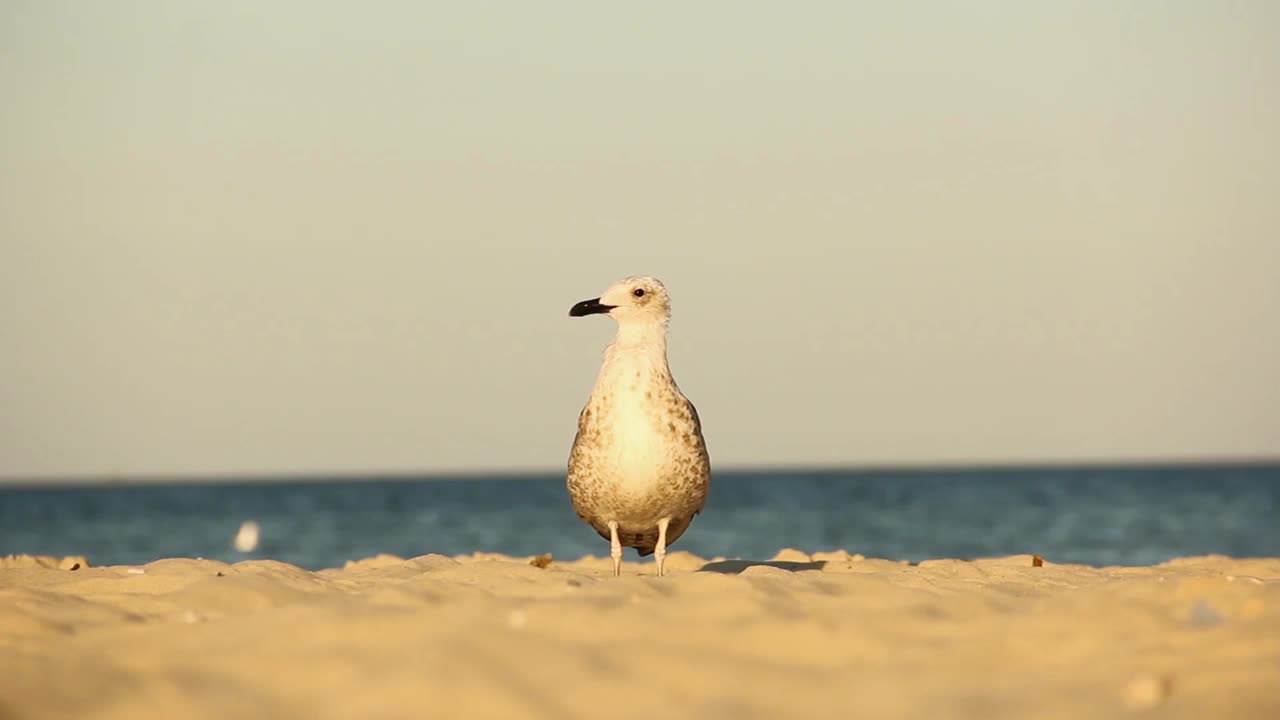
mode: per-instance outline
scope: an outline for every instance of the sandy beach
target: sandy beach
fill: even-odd
[[[1182,558],[1151,567],[1095,567],[1057,564],[1027,555],[969,561],[942,559],[910,564],[834,552],[811,554],[786,549],[767,562],[707,560],[677,551],[668,556],[668,577],[653,578],[653,563],[626,562],[622,578],[612,578],[607,556],[570,561],[481,555],[371,558],[316,572],[269,560],[228,563],[172,558],[138,566],[91,567],[85,558],[6,557],[0,564],[0,719],[35,718],[621,718],[944,717],[949,718],[1280,717],[1280,559]]]

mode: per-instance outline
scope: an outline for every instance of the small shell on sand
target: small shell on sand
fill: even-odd
[[[1125,705],[1131,710],[1137,711],[1149,709],[1161,704],[1169,697],[1173,688],[1173,678],[1167,675],[1143,674],[1130,681],[1125,690],[1124,695]]]
[[[527,612],[523,609],[516,609],[509,612],[508,617],[508,625],[514,629],[521,629],[525,627],[527,623]]]

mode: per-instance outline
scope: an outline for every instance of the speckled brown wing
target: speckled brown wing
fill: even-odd
[[[701,501],[693,513],[696,517],[705,507],[706,498],[709,494],[710,478],[710,460],[702,430],[700,417],[693,403],[684,397],[684,403],[688,410],[694,429],[697,451],[696,468],[706,479],[707,492],[702,495]]]
[[[585,442],[595,431],[594,420],[589,402],[580,413],[578,421],[578,428],[569,454],[567,479],[566,484],[571,503],[577,515],[585,522],[595,525],[584,511],[590,505],[585,502],[589,493],[595,492],[590,480],[594,470],[592,458],[584,452]],[[607,527],[601,535],[606,539],[610,539]],[[598,533],[601,529],[596,527]]]

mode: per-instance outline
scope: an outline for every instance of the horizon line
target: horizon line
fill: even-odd
[[[272,484],[298,483],[487,480],[552,477],[566,473],[562,468],[492,468],[474,468],[350,470],[238,471],[223,473],[177,472],[110,473],[92,474],[0,476],[0,489],[55,487],[239,484],[255,483]],[[934,472],[968,472],[1034,470],[1119,470],[1141,468],[1163,469],[1280,467],[1280,456],[1207,456],[1190,458],[1140,458],[1013,460],[968,460],[904,461],[869,463],[786,463],[732,464],[713,468],[713,474],[754,475],[799,472],[824,474],[837,473],[887,473],[916,474]]]

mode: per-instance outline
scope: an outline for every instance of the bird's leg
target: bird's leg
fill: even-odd
[[[658,521],[658,527],[659,533],[656,545],[654,551],[655,558],[657,565],[657,574],[660,578],[664,573],[664,563],[666,552],[666,531],[671,518],[667,517]]]
[[[615,576],[620,576],[620,571],[622,556],[622,549],[618,534],[618,523],[615,521],[609,521],[608,526],[610,530],[611,538],[611,555],[613,562]]]

